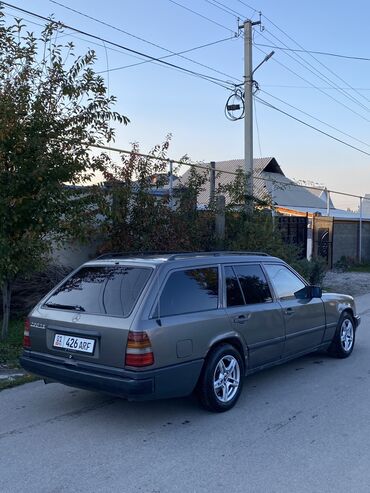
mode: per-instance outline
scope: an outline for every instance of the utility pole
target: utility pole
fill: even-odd
[[[245,106],[244,119],[244,152],[246,181],[246,192],[249,197],[253,196],[253,112],[252,89],[253,78],[252,75],[252,21],[247,19],[244,23],[244,102]],[[253,202],[250,200],[246,200],[246,213],[253,213]]]
[[[252,67],[252,34],[253,26],[261,24],[261,21],[252,22],[250,19],[245,20],[243,25],[244,33],[244,102],[245,106],[244,117],[244,143],[245,147],[244,151],[246,182],[246,192],[249,197],[253,197],[253,112],[253,76],[254,72],[261,64],[254,70]],[[253,200],[246,200],[246,213],[253,213]]]

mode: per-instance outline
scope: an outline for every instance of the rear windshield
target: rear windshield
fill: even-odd
[[[152,271],[152,268],[118,266],[102,266],[94,267],[90,266],[88,267],[83,267],[59,287],[51,297],[45,302],[44,306],[52,308],[75,310],[83,312],[98,314],[103,314],[127,317],[134,307],[140,294],[147,282]]]

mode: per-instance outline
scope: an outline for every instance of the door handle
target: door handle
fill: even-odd
[[[285,309],[285,314],[288,315],[292,315],[294,311],[293,312],[293,308],[290,307]]]
[[[240,316],[234,318],[233,321],[234,323],[243,324],[247,321],[249,317],[248,317],[244,315],[240,315]]]

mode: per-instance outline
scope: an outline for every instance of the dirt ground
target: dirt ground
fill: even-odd
[[[349,294],[353,296],[365,294],[370,292],[370,273],[366,272],[344,272],[330,271],[326,274],[323,285],[323,288],[328,291],[337,292],[347,294]]]

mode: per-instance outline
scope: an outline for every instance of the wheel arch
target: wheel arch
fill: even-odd
[[[240,354],[244,365],[244,374],[247,370],[248,364],[248,348],[240,335],[236,333],[229,333],[215,339],[211,341],[206,355],[205,360],[206,361],[209,354],[217,347],[223,344],[229,344],[233,346]]]
[[[341,312],[341,316],[342,316],[348,313],[353,319],[354,317],[354,313],[352,308],[351,307],[347,307]]]

